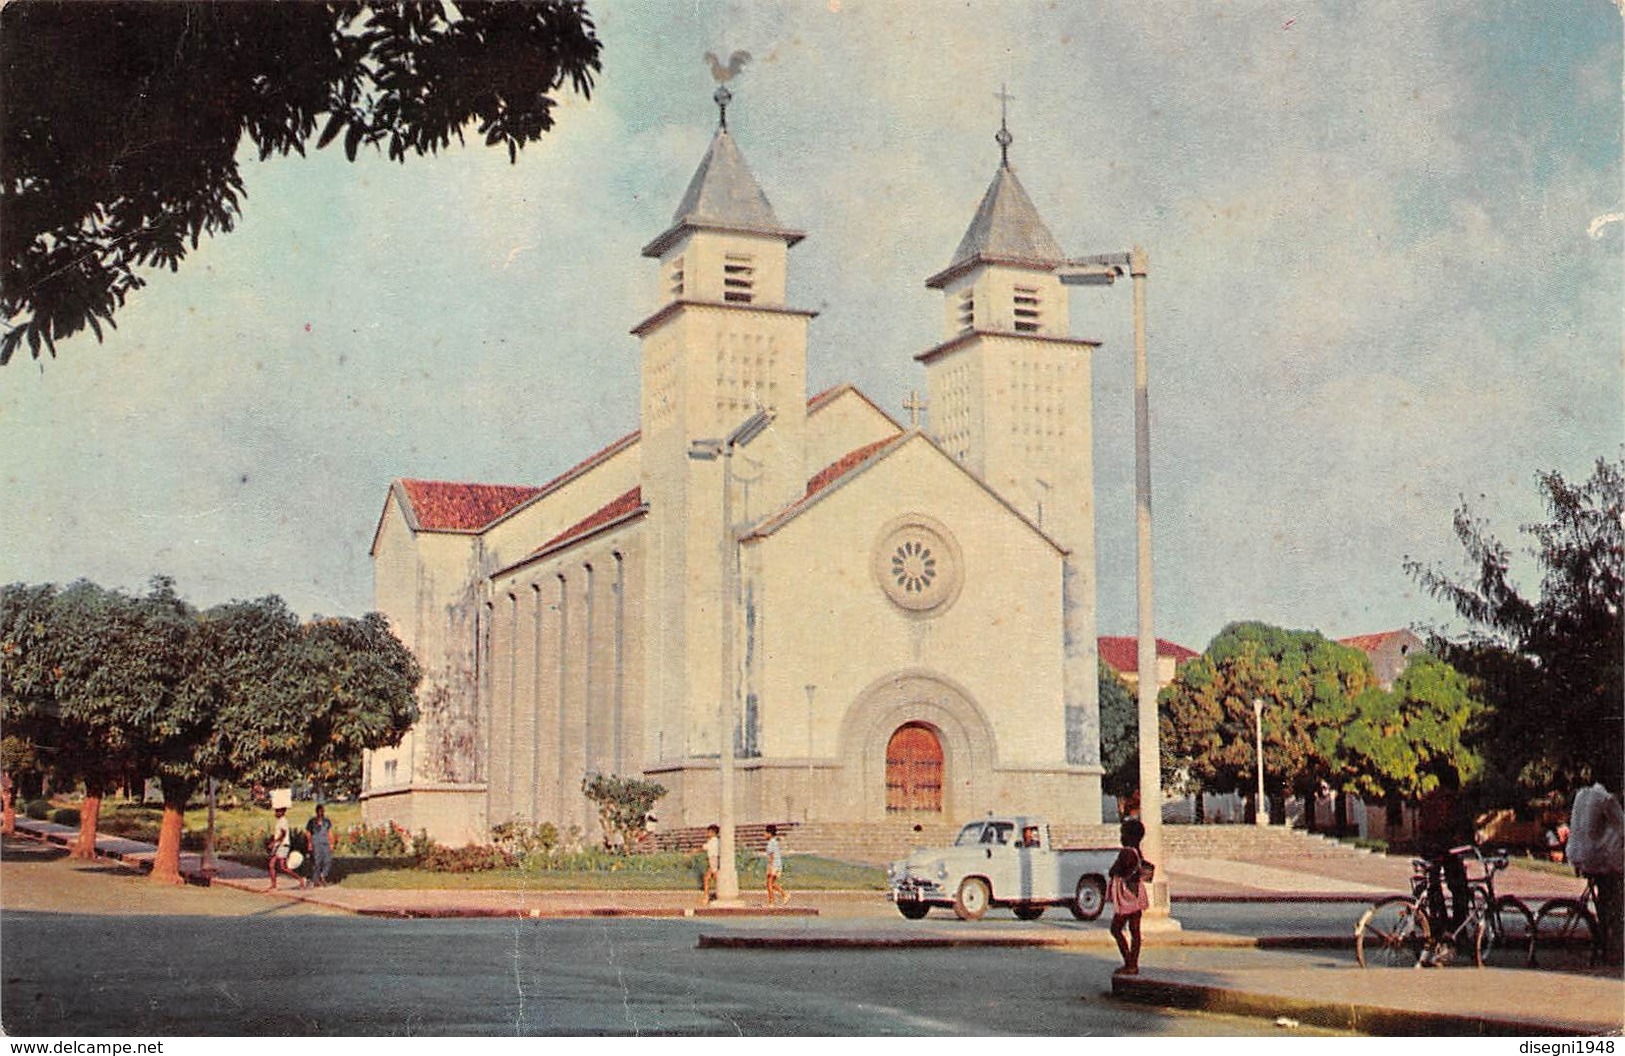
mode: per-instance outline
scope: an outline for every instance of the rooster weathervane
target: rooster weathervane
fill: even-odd
[[[707,52],[705,58],[710,67],[712,75],[718,86],[713,98],[719,108],[720,128],[727,130],[726,113],[727,107],[732,98],[732,93],[726,88],[726,83],[736,77],[752,57],[747,51],[735,50],[729,57],[727,64],[723,65],[714,52]]]

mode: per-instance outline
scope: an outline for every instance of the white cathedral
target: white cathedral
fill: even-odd
[[[781,224],[726,127],[726,112],[668,227],[642,250],[658,264],[659,308],[632,329],[642,346],[639,428],[538,487],[398,479],[390,487],[372,545],[376,605],[423,666],[419,721],[398,747],[367,754],[362,816],[427,831],[443,843],[487,842],[491,826],[515,818],[597,830],[580,784],[591,773],[646,777],[669,789],[656,809],[665,830],[717,821],[724,727],[735,751],[735,812],[741,824],[958,821],[994,809],[1081,825],[1101,822],[1090,359],[1098,342],[1071,337],[1067,293],[1056,273],[1066,258],[1008,164],[1008,132],[998,137],[1005,156],[951,259],[924,284],[942,294],[943,341],[913,356],[925,369],[931,429],[903,426],[850,384],[807,393],[808,311],[785,303],[789,252],[804,234]]]

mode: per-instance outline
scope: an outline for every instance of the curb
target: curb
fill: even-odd
[[[605,906],[576,908],[475,908],[439,907],[417,908],[363,907],[357,908],[315,901],[311,903],[347,911],[359,916],[394,919],[419,919],[502,918],[527,919],[627,918],[763,917],[817,917],[817,909],[703,909],[668,907],[653,907],[638,909]]]
[[[703,949],[878,949],[941,948],[1045,948],[1096,947],[1116,949],[1110,933],[1102,928],[1082,931],[1007,934],[971,933],[956,935],[940,932],[917,934],[859,935],[755,934],[700,934],[696,947]],[[1159,937],[1147,932],[1143,944],[1147,947],[1260,948],[1262,940],[1255,937],[1206,932],[1171,932]],[[1286,943],[1301,942],[1312,948],[1323,948],[1343,941],[1332,937],[1286,937]]]
[[[1316,1027],[1346,1030],[1377,1036],[1584,1036],[1591,1031],[1553,1022],[1419,1010],[1404,1010],[1367,1004],[1321,1001],[1143,976],[1113,976],[1111,996],[1127,1002],[1161,1007],[1271,1019],[1289,1016]]]

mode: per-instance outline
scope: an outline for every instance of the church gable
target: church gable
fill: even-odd
[[[796,718],[806,706],[806,686],[816,686],[818,698],[840,703],[840,723],[873,707],[872,688],[906,676],[956,688],[974,711],[987,717],[999,763],[1056,767],[1063,759],[1064,707],[1060,677],[1063,550],[919,433],[857,449],[813,479],[803,500],[759,527],[745,542],[745,591],[751,605],[746,629],[763,754],[798,754]]]
[[[816,395],[808,401],[805,469],[809,477],[856,448],[882,440],[897,437],[903,432],[902,427],[860,391],[850,384],[840,384]]]
[[[762,538],[773,535],[839,490],[877,469],[899,451],[921,449],[918,455],[928,476],[941,479],[941,486],[967,490],[979,494],[981,503],[991,503],[1010,524],[1038,537],[1058,554],[1067,552],[1037,525],[944,452],[923,433],[910,432],[874,441],[849,451],[811,476],[803,497],[759,523],[746,539]]]

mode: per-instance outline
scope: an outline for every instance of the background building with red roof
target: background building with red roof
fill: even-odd
[[[1138,686],[1138,640],[1131,636],[1102,636],[1097,639],[1100,658],[1134,691]],[[1197,657],[1201,653],[1157,637],[1155,648],[1158,690],[1165,687],[1173,681],[1179,665]]]

